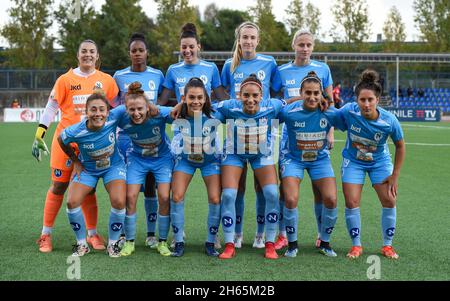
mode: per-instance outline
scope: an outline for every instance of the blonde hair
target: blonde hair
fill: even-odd
[[[232,74],[235,70],[239,65],[242,57],[242,50],[240,45],[239,42],[241,31],[244,28],[255,28],[257,31],[259,36],[260,29],[259,28],[255,23],[248,21],[242,23],[236,28],[235,33],[235,41],[233,47],[233,55],[230,69]]]
[[[314,36],[309,30],[305,29],[299,29],[294,35],[291,44],[291,46],[294,50],[295,42],[297,39],[299,37],[303,35],[309,35],[312,39],[314,45],[315,36],[314,38]]]

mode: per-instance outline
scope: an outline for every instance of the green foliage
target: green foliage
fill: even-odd
[[[9,9],[9,13],[11,21],[3,27],[0,33],[7,40],[10,45],[10,49],[6,52],[8,66],[23,68],[49,68],[53,67],[51,58],[53,50],[53,42],[54,38],[49,34],[48,30],[52,23],[50,15],[50,7],[53,0],[14,0],[14,7]]]
[[[185,23],[190,22],[195,24],[197,28],[197,34],[201,36],[201,29],[198,17],[197,11],[194,7],[190,5],[188,0],[154,0],[158,5],[157,27],[151,31],[158,48],[158,51],[154,59],[162,69],[167,69],[169,65],[173,63],[175,59],[173,52],[179,50],[181,29]]]
[[[201,42],[203,50],[214,51],[224,51],[232,49],[235,39],[235,29],[242,23],[250,19],[250,16],[245,12],[236,10],[224,9],[212,12],[211,10],[206,9],[204,18],[205,22],[202,23],[203,33],[201,37]]]
[[[355,46],[356,48],[370,37],[370,23],[368,17],[368,7],[365,0],[336,0],[332,10],[335,20],[332,30],[333,32],[333,37],[335,41],[341,41],[342,37],[337,33],[343,31],[345,35],[343,38],[345,42],[360,44]]]
[[[286,22],[290,30],[290,34],[292,38],[296,31],[302,28],[305,23],[304,16],[304,11],[303,4],[302,0],[292,0],[285,10],[285,12],[287,16]]]
[[[59,25],[58,36],[57,40],[64,50],[61,55],[61,64],[66,67],[72,66],[76,66],[78,62],[76,56],[80,42],[86,39],[91,39],[97,42],[96,27],[96,13],[92,5],[90,0],[66,0],[60,4],[59,7],[54,13],[55,18]]]
[[[414,20],[421,33],[421,40],[428,42],[430,51],[435,52],[446,52],[450,51],[450,2],[447,0],[415,0],[413,6],[416,13]]]
[[[402,43],[406,40],[405,25],[402,20],[401,14],[397,8],[394,5],[390,10],[386,20],[385,21],[383,27],[383,32],[386,39],[386,46],[385,50],[388,52],[399,52],[401,49]]]

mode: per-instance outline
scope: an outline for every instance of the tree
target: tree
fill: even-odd
[[[320,32],[320,16],[321,14],[319,9],[312,4],[312,3],[308,2],[306,6],[306,10],[305,23],[310,32],[316,37],[316,40],[319,36]]]
[[[245,12],[236,10],[222,9],[217,11],[214,17],[211,13],[211,20],[206,22],[206,15],[205,18],[205,22],[202,23],[203,32],[201,39],[202,49],[210,51],[231,51],[233,45],[235,40],[235,29],[242,23],[250,19],[250,16]]]
[[[11,21],[2,28],[1,35],[7,40],[11,47],[7,52],[7,64],[11,66],[25,68],[47,68],[52,67],[52,62],[53,44],[54,38],[48,34],[48,30],[52,23],[50,16],[50,7],[53,0],[14,0],[15,6],[8,10],[10,15]]]
[[[71,0],[65,0],[54,13],[56,19],[59,25],[58,36],[57,40],[64,50],[62,54],[62,62],[63,66],[73,66],[77,65],[77,60],[76,55],[80,42],[86,39],[91,39],[97,42],[97,37],[95,31],[96,12],[95,11],[89,0],[81,0],[78,2]]]
[[[152,34],[157,44],[159,50],[157,54],[154,58],[161,68],[165,69],[174,62],[175,57],[173,55],[174,51],[179,50],[180,40],[180,34],[182,26],[186,23],[189,22],[196,24],[198,36],[201,34],[200,22],[199,22],[196,8],[189,5],[189,0],[155,0],[158,6],[157,26],[156,29],[152,30]]]
[[[96,36],[97,42],[100,47],[100,52],[102,63],[106,68],[110,68],[117,69],[126,67],[130,64],[128,54],[128,42],[131,35],[135,32],[140,32],[147,35],[149,29],[144,25],[152,23],[145,14],[139,4],[139,0],[106,0],[101,9],[101,12],[96,19],[97,27],[94,31]]]
[[[450,2],[447,0],[415,0],[413,6],[416,13],[414,19],[416,26],[421,31],[421,39],[428,42],[431,51],[436,52],[448,52],[450,49]]]
[[[344,40],[348,43],[355,43],[360,44],[366,40],[367,40],[370,35],[370,23],[368,17],[368,8],[365,0],[336,0],[332,11],[335,18],[335,22],[332,29],[335,41],[340,41],[340,36],[336,33],[341,31],[341,26],[345,35]]]
[[[304,11],[303,4],[302,0],[292,0],[290,4],[286,10],[285,8],[285,12],[287,16],[286,22],[290,30],[290,34],[292,38],[296,31],[302,28],[305,23],[304,16]]]
[[[260,40],[259,47],[260,51],[285,51],[288,49],[289,41],[289,37],[283,23],[276,21],[273,13],[272,12],[272,7],[271,0],[257,0],[257,5],[251,9],[254,11],[254,16],[260,29]]]
[[[215,3],[210,3],[212,4],[207,5],[204,12],[204,21],[207,22],[213,23],[216,21],[216,17],[218,13],[219,9],[217,7]]]
[[[402,20],[401,14],[394,5],[390,10],[388,14],[387,18],[383,26],[383,32],[387,42],[388,46],[388,50],[399,52],[402,43],[406,40],[405,25]]]

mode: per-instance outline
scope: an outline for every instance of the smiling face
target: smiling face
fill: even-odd
[[[322,98],[322,93],[320,85],[321,84],[316,81],[307,81],[306,83],[305,81],[301,90],[301,96],[304,101],[303,103],[303,107],[307,110],[312,111],[317,109]]]
[[[301,61],[309,61],[314,48],[314,43],[313,39],[310,35],[306,34],[301,34],[303,35],[298,36],[295,41],[293,45],[293,48],[295,52],[296,59],[300,60]]]
[[[255,84],[249,83],[244,86],[241,90],[240,94],[240,98],[243,104],[243,109],[244,113],[254,115],[252,114],[256,114],[259,110],[259,104],[262,98],[262,92],[259,86]]]
[[[129,53],[132,63],[132,65],[146,65],[147,61],[147,57],[148,53],[144,42],[143,41],[135,40],[137,41],[133,41],[130,45]]]
[[[109,114],[109,109],[107,103],[102,99],[93,99],[88,103],[86,108],[87,126],[90,130],[97,130],[103,127]]]
[[[185,63],[188,64],[193,64],[197,63],[198,59],[198,54],[200,50],[200,45],[195,38],[191,37],[187,37],[189,38],[182,38],[180,42],[180,51]]]
[[[96,63],[99,57],[98,51],[96,45],[90,42],[83,42],[80,46],[77,55],[79,66],[82,71],[87,73],[91,72],[95,70]]]
[[[239,44],[242,50],[243,56],[249,58],[253,57],[256,53],[256,49],[259,43],[259,36],[258,31],[256,28],[252,27],[245,27],[240,30],[239,40]]]
[[[147,119],[149,108],[147,102],[143,96],[138,96],[140,97],[136,97],[127,99],[125,104],[126,106],[126,110],[131,120],[134,124],[143,124]]]
[[[374,120],[378,118],[378,115],[377,106],[379,102],[379,98],[378,98],[373,90],[367,89],[362,89],[359,94],[357,99],[357,103],[360,109],[361,113],[365,118],[370,120]]]
[[[191,87],[187,92],[187,94],[182,97],[183,101],[186,103],[188,111],[188,116],[193,116],[197,114],[201,114],[206,100],[204,89],[200,87]]]

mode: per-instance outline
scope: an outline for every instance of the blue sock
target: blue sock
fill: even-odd
[[[171,200],[170,205],[170,217],[171,219],[174,236],[175,242],[182,242],[184,241],[183,237],[184,225],[184,200],[181,201],[176,203]]]
[[[298,226],[298,212],[297,207],[295,208],[289,209],[285,207],[284,208],[284,217],[285,229],[287,234],[287,238],[289,242],[293,242],[298,240],[297,234],[298,230],[297,228]]]
[[[237,194],[235,202],[236,221],[235,228],[235,233],[240,234],[242,234],[243,230],[243,226],[244,206],[245,208],[244,199],[244,193],[242,193]]]
[[[361,242],[360,238],[361,234],[361,224],[360,213],[360,209],[358,206],[357,208],[349,209],[350,208],[345,208],[345,214],[347,229],[350,236],[352,240],[352,245],[355,246],[361,246]]]
[[[265,215],[266,227],[266,242],[275,242],[276,235],[278,227],[279,213],[280,209],[279,208],[279,201],[278,188],[276,184],[269,184],[262,187],[263,194],[266,201]]]
[[[319,235],[321,233],[322,223],[322,215],[323,209],[324,207],[322,202],[320,203],[314,203],[314,207],[315,215],[317,226],[318,231]]]
[[[381,220],[383,235],[383,240],[384,246],[391,246],[392,244],[393,237],[395,233],[396,219],[396,207],[392,208],[387,208],[383,207],[382,210],[382,215]]]
[[[283,198],[280,198],[279,203],[280,212],[279,227],[279,234],[285,237],[286,237],[286,231],[284,219],[284,209],[285,203]]]
[[[66,211],[68,216],[69,222],[74,232],[76,237],[77,243],[86,243],[86,229],[84,217],[80,205],[80,207],[75,208],[71,209],[67,208]]]
[[[167,240],[170,224],[170,217],[169,215],[165,216],[159,214],[158,217],[158,222],[159,236],[159,240]]]
[[[150,233],[155,233],[156,231],[157,218],[158,214],[157,215],[158,209],[158,201],[157,197],[145,197],[144,205],[147,219],[146,218],[147,224],[147,232]]]
[[[322,217],[322,228],[320,234],[321,240],[325,242],[329,242],[331,234],[335,226],[337,219],[337,208],[332,208],[330,209],[323,206]]]
[[[125,216],[125,227],[124,225],[125,230],[126,240],[135,240],[136,232],[136,225],[137,215],[135,212],[134,214]]]
[[[222,227],[224,234],[224,239],[225,243],[230,243],[234,242],[236,211],[235,204],[237,192],[237,189],[227,188],[222,189],[221,204],[221,213]]]
[[[125,217],[126,213],[126,209],[125,208],[120,210],[111,207],[109,219],[109,232],[108,230],[109,241],[113,243],[114,242],[118,240],[122,230],[124,227]]]
[[[256,203],[257,223],[257,233],[262,235],[264,233],[265,221],[265,215],[266,199],[265,201],[264,195],[262,191],[257,191],[256,194]]]
[[[207,225],[208,229],[207,242],[209,242],[214,243],[215,241],[216,236],[218,232],[220,220],[220,204],[209,204],[208,218]]]

